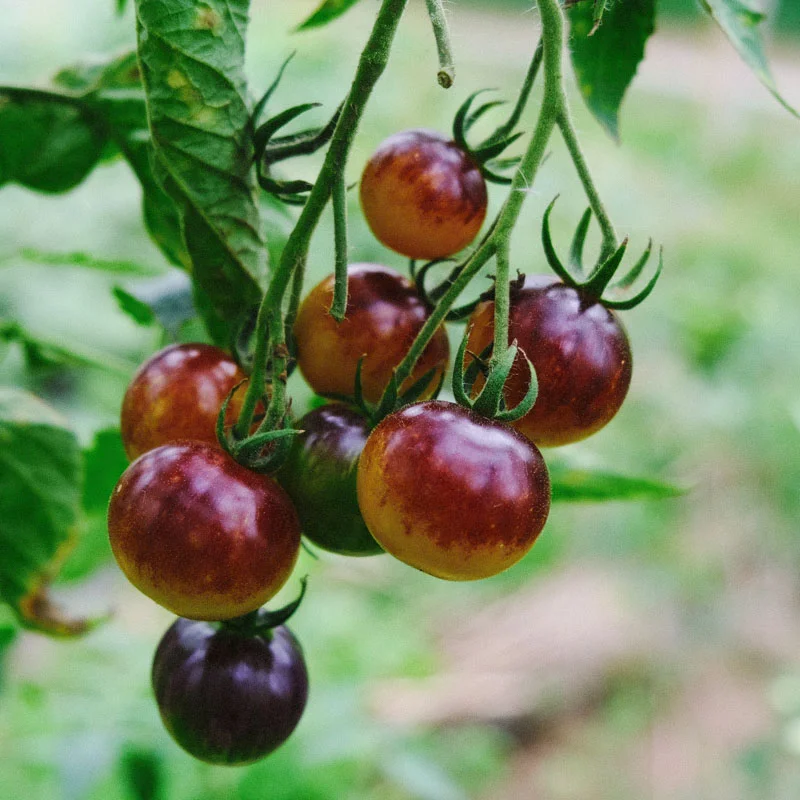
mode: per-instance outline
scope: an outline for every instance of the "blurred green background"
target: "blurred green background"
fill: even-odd
[[[651,236],[665,247],[665,274],[649,301],[625,315],[636,362],[630,396],[617,418],[596,437],[563,451],[573,462],[672,480],[692,489],[683,499],[654,503],[557,506],[532,554],[501,577],[469,585],[441,583],[389,559],[304,558],[296,575],[311,575],[307,600],[291,624],[306,649],[312,684],[308,713],[287,746],[255,767],[229,770],[196,764],[162,730],[148,684],[152,652],[171,617],[127,586],[109,557],[103,533],[81,542],[59,594],[72,610],[114,608],[113,620],[82,640],[65,642],[19,632],[0,609],[0,797],[12,800],[536,800],[787,800],[800,796],[800,271],[800,123],[780,108],[689,0],[670,0],[622,112],[622,147],[609,141],[572,94],[589,162],[618,227],[639,251]],[[159,345],[155,332],[137,326],[117,308],[110,289],[142,282],[85,269],[40,263],[46,254],[79,252],[138,261],[157,274],[168,270],[141,226],[138,185],[121,162],[99,168],[79,189],[65,196],[42,196],[11,186],[0,189],[0,315],[21,321],[39,336],[84,350],[105,367],[28,373],[13,346],[0,363],[0,382],[25,386],[59,407],[87,443],[97,429],[115,424],[124,387],[135,366]],[[434,44],[419,2],[412,4],[353,153],[348,180],[356,182],[367,154],[390,132],[413,125],[446,129],[465,95],[487,85],[512,98],[538,34],[530,2],[449,3],[458,67],[457,85],[447,94],[436,86]],[[301,35],[290,32],[316,3],[255,1],[248,64],[254,95],[265,89],[288,52],[298,50],[272,108],[322,100],[321,121],[345,93],[375,5],[363,2],[330,28]],[[63,65],[132,47],[133,15],[114,16],[112,0],[30,0],[5,7],[0,37],[0,83],[42,83]],[[554,233],[563,247],[586,202],[559,142],[554,142],[514,238],[513,265],[523,271],[545,270],[538,233],[543,209],[558,194]],[[800,12],[796,3],[784,0],[771,24],[773,68],[790,101],[800,103]],[[352,260],[377,260],[403,269],[403,261],[371,240],[352,197]],[[332,225],[327,218],[314,240],[310,281],[332,270]],[[291,176],[312,177],[318,161],[288,164]],[[310,398],[293,378],[298,412]],[[296,593],[293,580],[277,602]]]

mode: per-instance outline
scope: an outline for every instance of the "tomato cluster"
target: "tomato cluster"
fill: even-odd
[[[292,336],[298,368],[312,389],[328,401],[298,420],[292,445],[273,478],[236,462],[229,440],[217,441],[218,431],[232,427],[243,405],[237,387],[248,378],[229,353],[205,344],[173,345],[154,355],[135,375],[122,402],[122,437],[131,463],[112,494],[108,516],[110,543],[120,566],[134,586],[180,617],[164,635],[154,658],[152,683],[164,724],[177,742],[194,756],[213,763],[236,764],[257,760],[281,744],[299,723],[309,688],[300,645],[280,619],[266,625],[258,610],[288,581],[298,557],[302,533],[313,545],[345,556],[388,554],[428,574],[450,580],[475,580],[498,574],[523,558],[544,528],[550,505],[550,480],[539,445],[561,445],[590,435],[608,422],[621,406],[631,379],[631,350],[622,324],[598,297],[551,277],[533,276],[513,286],[508,332],[521,351],[503,386],[503,409],[515,406],[527,393],[532,361],[540,389],[534,407],[511,425],[458,404],[434,399],[448,364],[449,346],[444,326],[434,329],[415,364],[395,380],[395,373],[432,316],[431,297],[393,269],[363,262],[348,268],[346,313],[340,323],[329,314],[337,278],[332,275],[314,287],[299,306]],[[479,167],[461,147],[430,131],[412,130],[389,138],[369,161],[360,186],[365,217],[380,241],[411,258],[441,259],[465,247],[477,236],[486,213],[486,187]],[[490,352],[494,336],[494,304],[491,298],[479,303],[470,318],[467,345],[472,366],[487,367],[478,354]],[[479,370],[470,383],[473,394],[490,382]]]

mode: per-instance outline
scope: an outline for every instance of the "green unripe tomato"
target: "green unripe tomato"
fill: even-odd
[[[333,403],[316,409],[305,415],[296,426],[305,433],[295,437],[290,455],[278,474],[278,480],[292,499],[297,510],[303,533],[309,541],[326,550],[343,555],[362,556],[383,553],[382,549],[369,532],[359,510],[356,493],[356,478],[358,461],[370,431],[367,421],[356,411],[341,403]]]

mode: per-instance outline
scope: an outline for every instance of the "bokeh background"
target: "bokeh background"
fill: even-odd
[[[163,732],[149,689],[149,662],[170,615],[129,588],[111,561],[103,533],[82,541],[58,589],[73,610],[115,610],[112,620],[81,640],[64,642],[18,631],[8,613],[0,608],[0,797],[15,800],[519,800],[787,800],[800,796],[800,123],[771,98],[691,0],[661,0],[658,31],[623,108],[621,147],[610,141],[572,95],[579,130],[599,185],[617,225],[639,251],[651,236],[665,247],[665,273],[650,300],[624,316],[636,355],[632,393],[615,421],[589,441],[563,450],[572,462],[669,480],[691,489],[684,497],[667,501],[557,506],[531,555],[504,575],[472,585],[448,585],[386,559],[304,558],[296,575],[310,574],[308,598],[291,623],[305,648],[313,685],[308,710],[297,732],[283,748],[259,765],[238,769],[210,768],[187,757]],[[96,257],[133,260],[155,275],[169,271],[140,223],[138,186],[124,164],[111,162],[66,196],[41,196],[10,185],[0,190],[0,313],[40,335],[86,352],[104,367],[28,372],[13,346],[0,363],[0,383],[25,386],[59,407],[87,443],[96,430],[115,424],[123,389],[135,366],[159,346],[158,337],[119,312],[111,288],[140,288],[148,281],[63,265],[51,254],[84,252]],[[414,0],[358,139],[347,178],[354,183],[371,148],[395,129],[423,126],[447,130],[457,106],[473,90],[490,86],[512,99],[537,38],[536,14],[526,0],[450,2],[459,77],[450,93],[437,88],[434,44],[419,0]],[[289,51],[298,50],[272,108],[319,99],[322,119],[344,95],[375,7],[365,1],[329,28],[300,35],[290,32],[316,3],[254,1],[248,69],[255,95],[264,89]],[[127,50],[134,42],[132,13],[117,18],[112,0],[32,0],[4,4],[0,38],[0,84],[41,84],[65,64]],[[558,194],[554,233],[564,244],[586,201],[556,139],[515,234],[512,265],[525,272],[545,269],[538,232],[543,209]],[[800,5],[775,2],[768,29],[773,70],[788,99],[800,107]],[[403,269],[403,261],[370,239],[352,193],[352,260],[377,260]],[[314,239],[311,280],[332,270],[332,225],[327,218]],[[314,176],[314,159],[291,164],[292,175]],[[311,399],[293,378],[298,411]],[[293,580],[278,600],[297,592]]]

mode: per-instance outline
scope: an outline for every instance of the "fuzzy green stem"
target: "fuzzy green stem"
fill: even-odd
[[[617,236],[611,219],[601,200],[584,155],[565,99],[558,120],[558,125],[579,177],[583,186],[593,212],[601,228],[603,241],[600,259],[604,259],[611,255],[618,247]]]
[[[543,59],[543,45],[541,39],[536,48],[521,88],[514,108],[508,119],[484,142],[482,146],[487,146],[503,140],[512,134],[515,127],[518,123],[527,104]]]
[[[338,176],[334,182],[332,198],[334,225],[335,265],[335,278],[333,298],[329,313],[339,324],[345,317],[348,291],[347,274],[348,249],[347,232],[347,215],[346,188],[343,174]]]
[[[267,415],[259,430],[267,430],[267,426],[282,418],[285,412],[285,374],[288,356],[286,348],[282,302],[286,289],[296,270],[304,265],[312,235],[331,196],[336,178],[344,174],[348,156],[366,104],[387,63],[392,42],[408,0],[383,0],[368,40],[361,54],[352,85],[333,134],[323,165],[295,226],[289,237],[259,309],[256,327],[256,345],[253,370],[241,412],[234,429],[235,438],[242,439],[249,433],[257,404],[264,391],[267,364],[272,358],[273,388]]]
[[[492,359],[492,366],[497,365],[502,359],[509,344],[510,283],[510,269],[509,242],[507,238],[502,238],[497,242],[496,251],[496,262],[497,266],[495,280],[494,305],[494,339]]]
[[[439,70],[437,76],[440,86],[446,89],[451,87],[455,79],[455,70],[449,30],[444,7],[442,0],[426,0],[428,12],[432,25],[437,47],[439,62]]]

